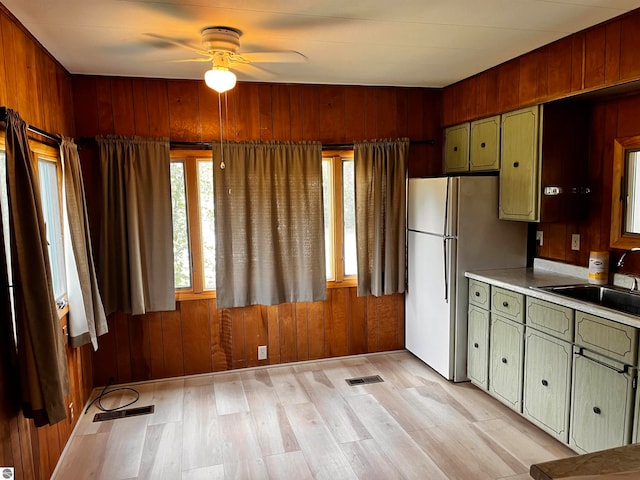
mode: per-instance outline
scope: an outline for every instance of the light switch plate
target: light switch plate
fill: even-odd
[[[536,240],[539,246],[542,246],[543,244],[543,231],[537,231],[536,234]]]
[[[580,234],[572,234],[571,241],[571,248],[572,250],[579,251],[580,249]]]
[[[265,345],[261,346],[258,346],[258,360],[266,360],[267,358],[267,346]]]

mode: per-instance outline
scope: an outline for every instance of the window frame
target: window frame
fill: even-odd
[[[332,177],[330,181],[331,185],[331,198],[330,209],[331,223],[333,226],[333,263],[334,279],[327,279],[327,284],[328,288],[338,288],[357,285],[357,275],[345,275],[344,246],[344,207],[343,184],[343,163],[345,160],[350,161],[354,161],[354,154],[353,150],[323,150],[322,155],[322,161],[330,161],[330,170]]]
[[[60,223],[64,232],[64,214],[63,179],[62,177],[63,173],[59,147],[55,147],[30,138],[28,142],[30,161],[32,165],[35,177],[34,180],[40,189],[39,167],[38,163],[39,157],[56,164],[57,188],[58,199],[60,210]],[[68,298],[68,281],[65,270],[65,292],[62,297],[56,300],[58,316],[61,320],[69,313]],[[6,140],[4,131],[0,133],[0,149],[6,153]],[[62,253],[63,257],[63,262],[67,262],[64,258],[65,252],[63,235]],[[50,270],[52,265],[49,265]]]
[[[170,162],[184,162],[186,199],[187,205],[187,231],[189,238],[191,278],[191,287],[175,289],[176,301],[216,298],[216,291],[204,287],[204,257],[200,218],[198,178],[198,161],[208,158],[213,162],[211,151],[203,150],[173,149],[170,152]]]
[[[198,161],[205,159],[213,161],[212,152],[207,150],[189,149],[171,149],[170,154],[170,162],[182,162],[184,166],[187,209],[187,231],[189,239],[191,278],[191,287],[175,289],[176,300],[179,301],[216,298],[216,290],[206,289],[204,285],[204,261],[203,244],[201,232],[198,178]],[[327,280],[327,288],[337,288],[357,286],[357,275],[344,275],[344,243],[343,186],[342,165],[344,160],[353,161],[353,150],[324,150],[322,154],[322,161],[329,160],[331,176],[330,183],[331,192],[330,207],[330,217],[333,228],[332,237],[334,278]]]

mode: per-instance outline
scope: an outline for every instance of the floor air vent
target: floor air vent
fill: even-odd
[[[111,420],[128,417],[150,414],[154,412],[154,405],[128,409],[102,413],[97,413],[94,417],[93,422],[97,422]]]
[[[367,384],[383,382],[385,381],[378,375],[373,376],[361,377],[346,379],[344,380],[351,386],[362,385]]]

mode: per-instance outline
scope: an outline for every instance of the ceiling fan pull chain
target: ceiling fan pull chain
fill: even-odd
[[[223,140],[223,128],[222,117],[221,98],[222,94],[218,92],[219,120],[220,142],[220,150],[221,154],[220,169],[224,170],[226,166],[224,161]]]

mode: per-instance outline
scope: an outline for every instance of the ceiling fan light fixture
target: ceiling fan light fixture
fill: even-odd
[[[220,93],[233,89],[236,83],[236,75],[225,67],[214,67],[206,72],[205,73],[205,82],[208,87]]]

